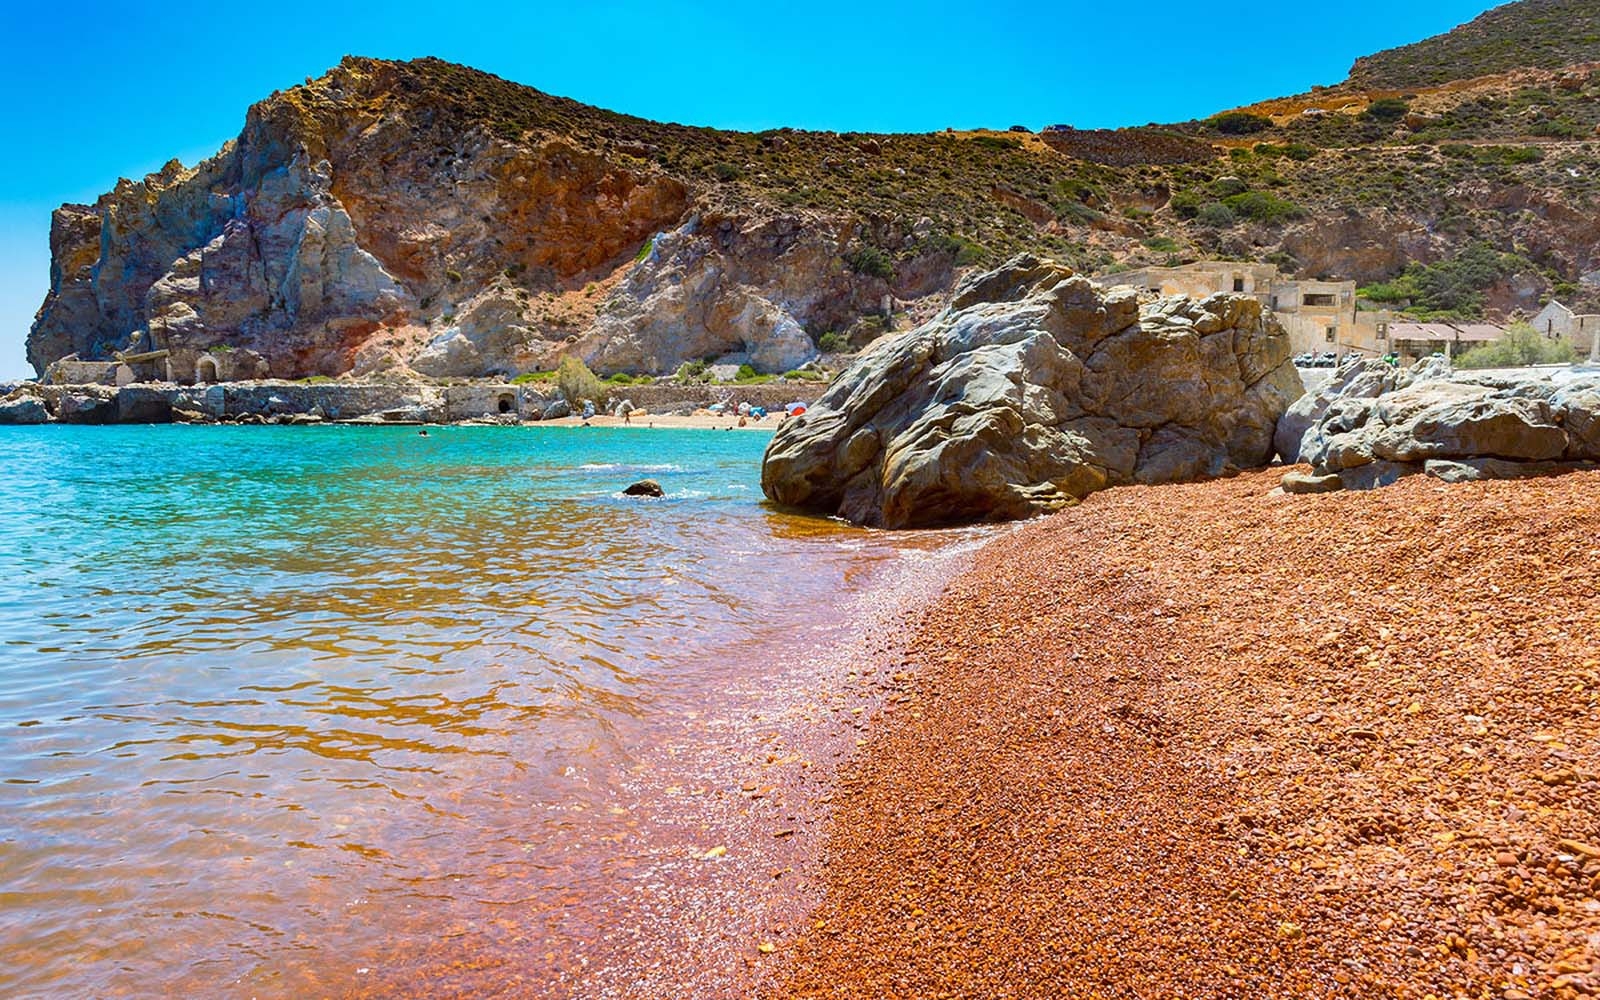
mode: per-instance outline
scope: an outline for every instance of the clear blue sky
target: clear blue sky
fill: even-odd
[[[9,0],[0,6],[0,182],[0,378],[26,376],[22,341],[48,286],[48,213],[63,201],[91,201],[121,176],[140,177],[175,156],[192,165],[238,132],[249,103],[326,70],[347,53],[395,58],[431,55],[471,65],[556,94],[649,118],[739,129],[775,127],[890,131],[1063,122],[1089,128],[1181,120],[1343,79],[1354,57],[1435,34],[1495,6],[1494,0],[1351,0],[1335,5],[1209,6],[1185,0],[940,3],[875,2],[736,5],[613,0],[597,4],[389,0],[381,4],[202,4],[171,0],[134,4]],[[1276,39],[1294,40],[1293,51],[1279,51]]]

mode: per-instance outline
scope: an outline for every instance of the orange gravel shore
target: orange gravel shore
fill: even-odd
[[[1112,491],[997,540],[929,611],[905,658],[908,681],[843,777],[824,854],[822,905],[798,933],[779,937],[767,963],[767,995],[820,997],[1155,998],[1246,997],[1584,997],[1600,995],[1600,474],[1451,486],[1418,476],[1377,492],[1300,497],[1271,494],[1281,470],[1204,484]]]

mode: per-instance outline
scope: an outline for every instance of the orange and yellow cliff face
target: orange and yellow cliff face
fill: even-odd
[[[810,327],[844,328],[893,293],[887,278],[838,266],[856,227],[821,214],[725,204],[648,158],[651,151],[604,134],[609,115],[435,60],[398,63],[351,58],[321,78],[251,107],[242,135],[216,156],[192,169],[175,162],[138,182],[122,181],[93,206],[65,205],[54,215],[52,287],[28,343],[36,369],[72,352],[89,359],[124,349],[170,351],[175,376],[185,378],[208,351],[240,349],[258,354],[278,378],[402,368],[434,376],[509,374],[546,367],[572,351],[605,368],[661,372],[693,359],[736,352],[769,372],[797,367],[818,353]]]

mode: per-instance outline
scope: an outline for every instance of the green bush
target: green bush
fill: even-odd
[[[1221,199],[1245,193],[1250,188],[1241,178],[1229,176],[1218,179],[1210,185],[1210,192],[1217,198]]]
[[[1144,240],[1142,245],[1153,251],[1165,253],[1175,252],[1180,248],[1176,240],[1166,236],[1155,236]]]
[[[1358,297],[1371,301],[1399,306],[1407,312],[1422,318],[1476,318],[1481,316],[1486,291],[1498,282],[1520,271],[1531,269],[1532,265],[1518,255],[1502,253],[1481,242],[1470,245],[1455,258],[1430,264],[1412,262],[1403,273],[1390,281],[1358,288]]]
[[[1216,202],[1210,202],[1200,207],[1195,217],[1196,221],[1203,225],[1213,228],[1229,228],[1237,221],[1235,214],[1227,205]]]
[[[1470,369],[1518,367],[1536,364],[1554,364],[1569,363],[1576,360],[1576,351],[1565,338],[1551,339],[1544,336],[1526,323],[1518,323],[1511,326],[1502,340],[1470,349],[1454,359],[1457,367]]]
[[[843,258],[847,266],[856,273],[888,280],[894,276],[894,262],[887,252],[877,247],[869,245],[863,245],[845,253]]]
[[[1222,199],[1223,204],[1233,212],[1236,216],[1268,224],[1277,224],[1302,217],[1305,213],[1299,206],[1269,193],[1261,192],[1246,192]]]
[[[608,394],[608,389],[580,358],[573,355],[566,355],[561,361],[556,373],[556,382],[563,396],[569,404],[576,406],[586,399],[594,401],[598,405],[602,405]]]
[[[737,166],[724,162],[719,162],[712,165],[710,169],[711,173],[718,181],[725,182],[735,181],[742,175],[742,171]]]
[[[1410,104],[1402,98],[1391,97],[1374,100],[1362,114],[1369,120],[1385,122],[1394,122],[1404,117],[1410,110]]]
[[[933,251],[951,255],[956,266],[967,266],[982,262],[988,253],[980,244],[961,236],[940,233],[931,235],[926,239],[926,245]]]
[[[1517,147],[1497,145],[1477,146],[1465,144],[1446,144],[1439,147],[1441,154],[1447,157],[1472,161],[1486,165],[1513,166],[1543,161],[1543,153],[1539,149],[1531,147]]]
[[[706,381],[706,377],[709,365],[705,360],[687,361],[681,364],[673,377],[676,382],[687,385]]]
[[[1246,112],[1228,112],[1209,119],[1210,126],[1220,133],[1228,135],[1247,135],[1269,130],[1274,126],[1270,118]]]
[[[848,339],[838,332],[830,331],[822,334],[817,341],[817,346],[822,353],[835,353],[848,351],[850,347]]]
[[[1188,191],[1182,191],[1172,195],[1169,201],[1169,205],[1177,216],[1184,219],[1195,219],[1206,202],[1204,198],[1196,192]]]
[[[549,382],[555,380],[557,373],[553,370],[547,371],[536,371],[519,374],[510,380],[512,384],[521,385],[536,382]]]
[[[622,372],[618,372],[607,377],[604,381],[609,384],[614,385],[630,385],[635,382],[635,378],[630,374]]]
[[[1274,158],[1283,157],[1297,161],[1308,161],[1316,155],[1317,151],[1314,147],[1301,143],[1290,143],[1282,145],[1259,143],[1254,147],[1257,154],[1267,158]]]

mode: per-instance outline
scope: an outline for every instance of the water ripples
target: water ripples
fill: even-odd
[[[180,983],[211,988],[241,980],[269,996],[287,968],[329,948],[394,947],[398,915],[474,901],[497,907],[600,877],[617,859],[574,856],[571,831],[618,792],[661,719],[692,716],[729,683],[750,681],[746,652],[807,634],[837,601],[903,552],[874,534],[768,512],[755,504],[761,436],[651,430],[442,428],[424,439],[403,428],[9,428],[0,438],[0,506],[7,511],[0,590],[0,937],[0,995],[158,995]],[[642,503],[617,492],[640,474],[660,478],[669,495]]]

